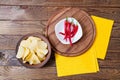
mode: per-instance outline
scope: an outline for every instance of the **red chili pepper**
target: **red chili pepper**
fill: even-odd
[[[64,38],[67,42],[67,27],[69,26],[69,22],[67,17],[66,16],[66,20],[64,24],[64,28],[65,36]]]
[[[78,30],[78,25],[74,25],[73,23],[73,31],[70,33],[72,33],[71,37],[74,37]]]
[[[65,33],[59,32],[59,34],[64,35],[65,35]]]
[[[71,46],[73,45],[71,39],[71,37],[69,37],[69,41]]]
[[[67,18],[66,17],[66,21],[64,23],[64,32],[66,33],[60,32],[58,33],[62,35],[63,35],[65,40],[67,41],[68,38],[71,46],[72,46],[72,42],[71,38],[74,37],[78,30],[78,25],[76,25],[73,23],[73,19],[72,22],[69,22]]]
[[[68,36],[67,36],[69,39],[70,44],[72,47],[71,35],[71,24],[73,23],[69,23],[68,27],[67,28],[67,32]]]

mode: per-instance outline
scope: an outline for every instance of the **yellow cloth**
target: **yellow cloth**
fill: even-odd
[[[115,21],[107,19],[94,16],[91,16],[94,21],[94,22],[96,26],[96,38],[94,42],[93,46],[95,46],[96,54],[97,54],[97,58],[104,59],[105,58],[108,45],[111,32],[113,23]]]
[[[90,49],[83,54],[79,56],[73,57],[65,57],[60,55],[56,53],[55,55],[56,61],[57,73],[58,77],[62,76],[66,76],[71,75],[78,74],[91,73],[99,71],[99,68],[97,58],[99,58],[104,59],[106,52],[107,47],[109,40],[110,34],[112,27],[113,21],[111,20],[106,19],[94,16],[91,16],[95,23],[96,27],[96,31],[97,33],[95,41]]]
[[[58,77],[63,76],[73,75],[77,74],[81,74],[95,72],[99,71],[97,59],[95,55],[94,54],[94,48],[90,48],[92,49],[89,49],[86,53],[79,56],[73,57],[65,57],[58,54],[55,54],[56,59],[57,71]]]

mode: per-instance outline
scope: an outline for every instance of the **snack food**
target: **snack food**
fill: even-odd
[[[32,65],[40,63],[45,60],[46,56],[48,52],[47,46],[48,47],[46,42],[45,42],[41,39],[37,37],[31,36],[29,37],[25,40],[22,40],[18,49],[18,51],[16,57],[20,59],[22,59],[23,63],[30,63],[28,64]]]

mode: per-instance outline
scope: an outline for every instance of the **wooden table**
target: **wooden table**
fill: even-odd
[[[0,0],[0,80],[47,80],[56,79],[61,80],[65,80],[67,79],[74,80],[120,80],[120,0]],[[113,27],[109,45],[107,52],[107,55],[105,60],[99,60],[100,70],[100,72],[92,74],[77,75],[73,76],[65,77],[58,78],[57,76],[55,62],[54,55],[52,56],[50,60],[44,68],[38,69],[31,69],[23,67],[18,61],[15,56],[15,48],[18,41],[22,36],[28,33],[39,32],[42,34],[44,34],[46,28],[47,22],[51,15],[55,13],[64,7],[78,7],[86,11],[90,14],[103,17],[110,19],[112,19],[115,21]]]

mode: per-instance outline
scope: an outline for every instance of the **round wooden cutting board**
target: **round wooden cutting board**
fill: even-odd
[[[47,36],[52,46],[53,50],[54,50],[59,54],[65,56],[77,56],[83,53],[89,49],[94,41],[96,32],[95,33],[96,29],[95,31],[95,26],[92,19],[91,18],[87,13],[82,10],[78,8],[65,8],[63,9],[59,12],[50,18],[48,22],[47,29]],[[69,44],[62,44],[57,38],[55,34],[55,27],[56,23],[57,23],[61,20],[67,17],[72,17],[76,19],[81,25],[83,31],[83,35],[81,39],[77,42],[72,45],[74,46],[70,46]]]

